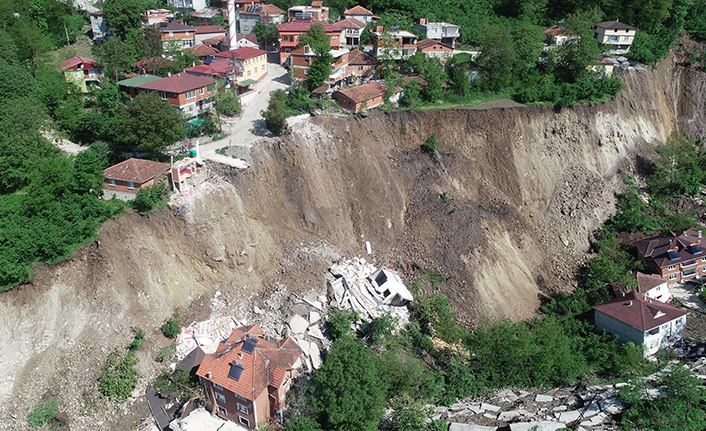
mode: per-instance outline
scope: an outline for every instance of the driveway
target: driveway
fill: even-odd
[[[289,75],[287,70],[276,62],[268,62],[268,74],[258,85],[256,94],[245,98],[249,100],[243,106],[242,115],[233,121],[226,121],[222,129],[230,135],[222,139],[204,144],[200,146],[201,156],[204,160],[210,160],[237,167],[244,168],[248,166],[243,160],[217,154],[216,150],[223,147],[232,146],[251,147],[255,141],[272,136],[266,129],[264,118],[259,113],[268,107],[270,93],[278,89],[288,90],[289,84]]]

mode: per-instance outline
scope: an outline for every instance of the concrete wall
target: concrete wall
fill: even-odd
[[[638,346],[643,344],[644,340],[644,334],[643,332],[620,321],[596,310],[594,313],[595,326],[600,331],[604,330],[618,337],[618,340],[623,343],[632,342]]]

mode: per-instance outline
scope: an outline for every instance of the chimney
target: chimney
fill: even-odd
[[[632,306],[632,300],[630,300],[628,304],[629,307]]]
[[[168,72],[168,77],[171,77],[171,72]]]
[[[698,238],[702,238],[702,230],[698,230]]]
[[[212,374],[210,371],[206,373],[206,378],[209,380],[211,380],[212,376]]]
[[[227,6],[228,8],[228,27],[229,45],[229,49],[235,49],[237,46],[236,22],[235,11],[235,5],[234,0],[228,0]]]
[[[419,20],[419,24],[422,25],[427,25],[428,23],[428,18],[420,18]]]

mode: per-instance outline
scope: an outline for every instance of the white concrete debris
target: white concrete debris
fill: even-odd
[[[313,324],[319,321],[321,317],[320,313],[319,313],[315,311],[311,311],[309,314],[309,324]]]
[[[510,424],[510,431],[556,431],[565,427],[565,423],[553,422],[542,421],[540,422],[527,422]]]
[[[537,394],[535,398],[535,402],[551,402],[553,401],[553,397],[548,395],[538,394]]]
[[[309,326],[309,322],[300,315],[295,315],[288,321],[289,328],[293,334],[303,334]]]
[[[317,339],[324,340],[325,338],[321,330],[318,326],[312,326],[307,330],[307,334],[312,337]]]
[[[207,320],[200,322],[194,322],[190,325],[182,329],[177,341],[177,345],[175,351],[177,359],[180,361],[197,347],[201,347],[205,353],[214,353],[220,341],[228,338],[234,328],[240,325],[230,317],[222,317],[220,318]]]
[[[456,423],[451,423],[449,427],[449,431],[496,431],[498,427],[484,426],[474,424]]]
[[[170,431],[247,431],[247,429],[231,421],[227,421],[210,414],[205,408],[199,408],[192,411],[186,418],[176,419],[169,424]]]
[[[329,272],[336,278],[329,282],[335,302],[339,307],[352,309],[359,312],[363,320],[370,320],[381,316],[385,313],[389,313],[398,319],[398,324],[403,326],[409,319],[407,310],[405,306],[413,297],[398,274],[393,270],[385,268],[379,270],[373,265],[368,263],[362,258],[354,258],[349,260],[341,260],[330,267]]]
[[[486,403],[481,403],[480,408],[485,411],[498,412],[501,408],[498,406]]]
[[[572,411],[568,411],[557,413],[556,415],[559,421],[562,422],[566,423],[575,421],[580,417],[581,413],[580,411],[576,410],[570,410]]]

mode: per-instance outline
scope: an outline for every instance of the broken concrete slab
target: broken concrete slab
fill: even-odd
[[[308,327],[307,334],[310,336],[317,339],[324,340],[325,338],[321,330],[318,326],[313,326],[309,328]]]
[[[289,327],[293,334],[302,334],[305,332],[309,325],[308,321],[301,316],[297,314],[292,317],[288,323]]]
[[[451,423],[449,427],[449,431],[496,431],[498,427],[484,426],[478,425],[471,423]]]
[[[608,414],[613,415],[620,413],[624,410],[625,406],[620,400],[614,399],[607,399],[600,402],[600,406],[603,412]]]
[[[484,411],[488,411],[496,413],[500,410],[500,407],[498,406],[486,403],[481,403],[480,408]]]
[[[568,407],[565,405],[561,405],[553,408],[552,410],[556,412],[560,412],[568,410]]]
[[[537,394],[535,398],[535,402],[552,402],[554,398],[553,397],[549,395]]]
[[[311,357],[312,365],[315,370],[320,368],[322,364],[321,354],[319,349],[317,345],[314,342],[310,343],[310,353]]]
[[[584,410],[583,411],[583,417],[586,418],[593,416],[601,412],[600,406],[599,406],[597,402],[593,402]]]
[[[309,324],[311,325],[319,321],[321,317],[320,313],[319,313],[315,311],[311,311],[309,314]]]
[[[559,413],[557,413],[557,417],[560,422],[567,423],[575,421],[580,417],[581,413],[577,410],[570,410],[572,411],[567,411]]]
[[[518,411],[516,410],[512,410],[510,411],[502,412],[498,415],[497,420],[503,422],[508,422],[518,418],[523,415]]]
[[[522,422],[518,423],[510,424],[510,431],[556,431],[565,428],[565,424],[560,422],[540,421],[536,422]]]
[[[604,421],[608,416],[604,413],[600,413],[587,420],[586,420],[580,423],[581,426],[586,426],[591,427],[599,425],[604,422]]]

